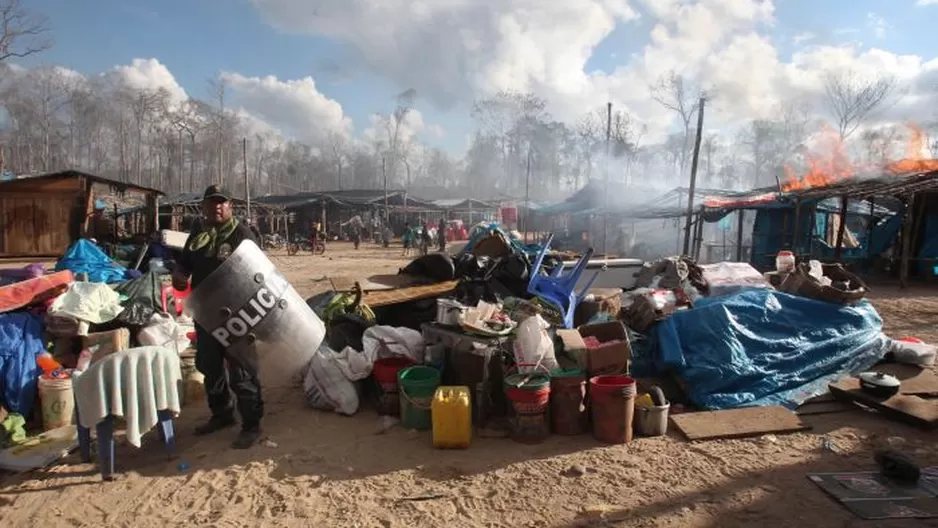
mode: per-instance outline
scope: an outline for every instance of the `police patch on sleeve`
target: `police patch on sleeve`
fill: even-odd
[[[224,243],[219,246],[218,253],[218,259],[224,260],[228,258],[232,253],[232,246],[228,243]]]

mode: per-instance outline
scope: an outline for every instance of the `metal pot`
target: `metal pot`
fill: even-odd
[[[438,324],[450,326],[458,326],[460,323],[459,317],[469,309],[456,301],[449,299],[437,299],[437,312],[436,321]]]
[[[865,372],[858,375],[860,383],[861,390],[871,395],[882,398],[888,398],[899,393],[901,382],[895,377],[890,375],[878,372]]]

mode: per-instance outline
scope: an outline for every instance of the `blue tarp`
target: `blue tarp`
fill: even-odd
[[[498,223],[493,223],[483,230],[479,230],[469,240],[462,250],[462,252],[469,252],[481,240],[488,237],[491,231],[498,231],[508,240],[512,248],[515,252],[524,254],[533,259],[542,250],[542,246],[537,244],[526,245],[522,242],[513,237],[507,232],[501,229]]]
[[[0,313],[0,386],[2,390],[0,402],[8,411],[28,416],[32,409],[35,400],[37,385],[37,379],[40,373],[36,360],[37,355],[44,350],[42,336],[43,328],[42,317],[26,312]]]
[[[808,398],[826,392],[828,383],[842,376],[868,370],[886,354],[889,341],[882,332],[882,320],[868,301],[851,308],[768,290],[754,289],[723,297],[703,299],[691,310],[681,311],[655,326],[654,337],[657,345],[656,360],[658,370],[672,370],[685,382],[688,395],[695,405],[712,410],[751,406],[783,405],[792,409]]]
[[[70,247],[62,258],[57,261],[55,271],[71,270],[74,274],[87,273],[89,282],[111,283],[124,281],[126,269],[115,262],[106,255],[101,248],[91,241],[81,238]]]

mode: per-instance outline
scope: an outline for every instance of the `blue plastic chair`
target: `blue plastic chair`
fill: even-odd
[[[116,445],[113,437],[114,417],[108,416],[96,425],[98,456],[98,463],[103,480],[112,480],[115,473],[116,459]],[[159,435],[164,442],[171,457],[175,454],[175,437],[171,410],[158,411],[158,419],[157,428]],[[91,463],[91,442],[90,429],[82,426],[77,405],[75,411],[81,460],[85,463]]]
[[[594,250],[590,247],[569,273],[563,273],[563,265],[557,265],[549,275],[542,274],[541,269],[545,257],[549,251],[553,236],[552,234],[544,244],[531,269],[529,282],[527,290],[529,294],[534,295],[550,303],[560,310],[565,328],[573,328],[573,322],[575,309],[597,279],[600,272],[596,272],[586,285],[578,294],[574,291],[577,283],[584,272]]]

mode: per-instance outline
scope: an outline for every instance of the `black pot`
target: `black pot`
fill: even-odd
[[[887,374],[876,372],[865,372],[858,375],[860,383],[861,390],[873,396],[881,398],[888,398],[899,393],[901,382],[895,377]]]

